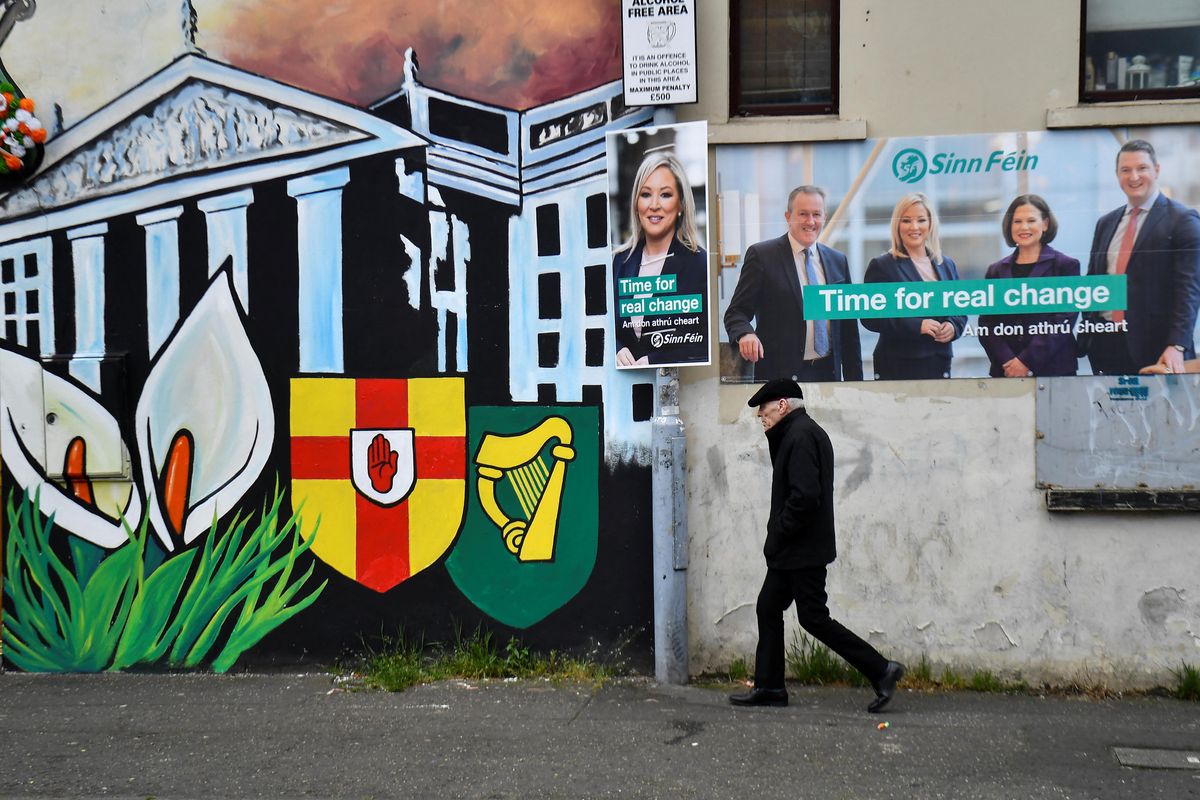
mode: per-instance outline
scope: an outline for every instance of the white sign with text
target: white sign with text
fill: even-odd
[[[624,101],[627,106],[665,105],[697,102],[696,72],[696,37],[695,0],[622,0]]]

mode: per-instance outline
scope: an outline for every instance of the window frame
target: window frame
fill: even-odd
[[[741,93],[741,77],[739,67],[742,0],[729,0],[729,115],[730,119],[763,116],[802,116],[835,115],[839,113],[840,77],[840,12],[841,0],[829,0],[831,8],[831,23],[830,38],[831,52],[830,97],[829,102],[777,104],[738,104]]]
[[[1088,91],[1086,87],[1086,67],[1088,55],[1088,31],[1087,22],[1088,0],[1080,0],[1080,40],[1078,64],[1078,96],[1080,105],[1101,105],[1107,103],[1115,103],[1137,101],[1190,100],[1200,100],[1200,85],[1192,87],[1166,87],[1129,90],[1105,90],[1101,92],[1094,90]],[[1104,64],[1092,64],[1095,71],[1103,68]],[[1139,30],[1134,27],[1128,30]]]

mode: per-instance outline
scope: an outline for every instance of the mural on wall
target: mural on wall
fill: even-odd
[[[84,387],[46,371],[38,360],[8,349],[1,351],[4,383],[0,398],[0,453],[20,487],[10,490],[6,505],[5,592],[7,599],[3,637],[9,659],[22,669],[89,671],[161,662],[190,668],[207,662],[221,672],[272,629],[316,600],[322,585],[298,598],[313,568],[294,578],[297,557],[308,549],[297,517],[281,521],[282,494],[276,492],[257,516],[239,511],[245,494],[265,467],[273,427],[271,399],[258,361],[249,346],[227,270],[221,270],[191,314],[181,322],[154,363],[137,404],[135,431],[141,471],[139,484],[94,480],[89,467],[126,454],[116,422]],[[223,530],[217,522],[233,513]],[[203,546],[187,548],[204,535]]]
[[[393,0],[365,2],[330,21],[323,5],[280,19],[270,3],[205,0],[148,9],[135,0],[103,0],[68,21],[58,6],[27,21],[30,37],[0,43],[0,57],[82,34],[95,12],[136,24],[116,36],[176,30],[180,47],[164,62],[134,47],[130,59],[147,59],[136,81],[124,61],[105,104],[78,81],[91,52],[80,47],[74,71],[45,64],[33,88],[53,98],[55,136],[38,173],[0,197],[0,458],[4,466],[4,657],[28,670],[102,670],[149,664],[228,670],[236,664],[333,657],[372,635],[406,629],[434,641],[464,623],[522,628],[533,641],[558,649],[635,638],[650,622],[649,531],[637,500],[600,509],[598,496],[647,497],[652,378],[616,372],[612,361],[604,133],[647,123],[653,111],[621,104],[617,12],[597,0],[503,6],[497,24],[475,28],[475,9],[431,11]],[[353,31],[400,14],[437,20],[414,35],[423,52],[344,46]],[[284,52],[334,60],[297,78]],[[453,51],[434,45],[456,26],[471,37]],[[512,66],[496,85],[483,82],[481,64]],[[569,603],[590,622],[579,626],[554,613]],[[259,42],[245,34],[275,19]],[[405,26],[387,26],[391,47]]]
[[[381,593],[432,565],[441,557],[458,533],[465,495],[466,427],[462,378],[394,379],[297,378],[291,382],[291,467],[293,502],[307,517],[321,519],[321,534],[312,552],[339,572]]]
[[[512,627],[525,628],[541,620],[575,596],[587,582],[595,562],[598,545],[598,413],[594,407],[472,407],[469,412],[469,445],[476,477],[471,481],[467,515],[461,535],[446,566],[460,590],[488,615]]]

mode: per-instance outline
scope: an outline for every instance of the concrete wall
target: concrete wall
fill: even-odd
[[[1170,668],[1200,659],[1200,528],[1195,515],[1156,513],[1049,513],[1034,478],[1035,380],[960,380],[935,382],[804,386],[811,414],[830,432],[837,455],[839,559],[830,569],[829,594],[833,614],[896,659],[1002,672],[1035,681],[1151,685],[1170,681]],[[702,102],[680,116],[710,119],[713,144],[1045,129],[1049,126],[1115,125],[1200,121],[1200,102],[1132,103],[1093,108],[1076,108],[1080,4],[1075,0],[1019,0],[1001,7],[981,2],[878,3],[842,0],[839,118],[728,121],[727,19],[719,2],[705,8],[700,20]],[[692,673],[723,668],[738,656],[752,659],[756,634],[754,603],[764,568],[761,554],[769,497],[769,461],[764,439],[745,402],[754,387],[720,385],[715,368],[684,371],[681,401],[689,436],[691,567],[688,579]]]

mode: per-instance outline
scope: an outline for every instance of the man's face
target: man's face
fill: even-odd
[[[794,239],[806,248],[810,247],[816,242],[825,222],[824,199],[818,194],[799,193],[794,197],[790,208],[785,214],[789,231]]]
[[[781,420],[788,412],[788,406],[785,399],[782,398],[761,403],[758,407],[757,415],[763,427],[764,433]]]
[[[1139,206],[1156,190],[1160,166],[1154,163],[1148,153],[1143,151],[1131,151],[1118,154],[1117,175],[1121,189],[1126,195],[1131,206]]]

